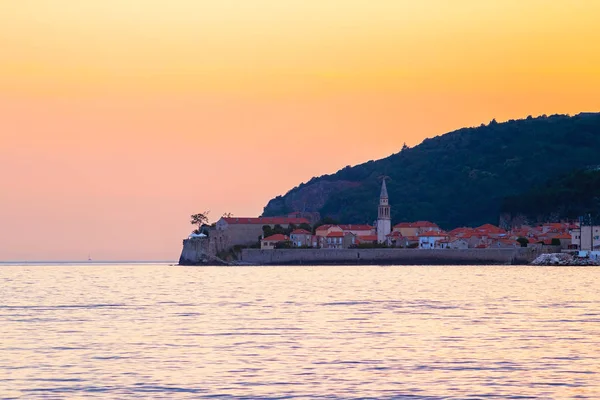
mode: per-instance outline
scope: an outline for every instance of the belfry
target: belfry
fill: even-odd
[[[389,201],[385,178],[384,178],[382,183],[379,206],[378,210],[377,229],[377,237],[378,243],[385,243],[387,235],[391,233],[391,218]]]

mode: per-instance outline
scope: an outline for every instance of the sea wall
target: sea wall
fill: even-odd
[[[209,242],[208,238],[197,238],[191,239],[192,238],[183,240],[183,246],[179,261],[179,265],[195,265],[204,263],[208,261],[209,247]]]
[[[275,250],[243,249],[241,255],[241,261],[248,264],[261,265],[355,265],[365,264],[388,265],[507,265],[530,264],[541,252],[531,248],[506,248],[504,249],[376,249],[279,249]]]
[[[179,265],[227,265],[226,262],[215,256],[215,240],[207,238],[190,238],[183,240],[183,246],[179,261]]]

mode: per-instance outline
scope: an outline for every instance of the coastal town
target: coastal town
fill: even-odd
[[[321,224],[320,214],[313,212],[294,212],[285,216],[267,217],[242,217],[224,216],[211,226],[200,232],[190,235],[190,239],[207,239],[207,251],[212,254],[218,254],[231,249],[249,247],[264,250],[289,249],[342,249],[363,248],[446,249],[462,250],[473,249],[505,249],[525,247],[541,249],[550,245],[555,251],[586,250],[600,250],[600,227],[586,226],[581,227],[575,222],[545,223],[533,226],[523,225],[517,228],[506,230],[491,224],[486,224],[476,227],[460,227],[447,231],[442,230],[436,223],[428,221],[402,222],[391,225],[391,209],[385,179],[381,186],[377,218],[372,224]]]

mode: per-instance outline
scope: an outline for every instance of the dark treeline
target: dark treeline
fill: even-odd
[[[502,211],[514,215],[522,215],[531,220],[543,221],[558,220],[575,220],[582,216],[592,215],[597,219],[600,215],[600,170],[577,170],[546,182],[544,185],[539,185],[522,194],[506,198],[502,207]]]

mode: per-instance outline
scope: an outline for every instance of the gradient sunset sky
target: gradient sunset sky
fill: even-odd
[[[95,260],[177,260],[183,238],[190,233],[189,214],[209,209],[213,221],[226,211],[238,216],[258,216],[268,200],[313,177],[397,152],[404,142],[412,146],[429,137],[467,126],[535,115],[600,110],[600,1],[474,0],[8,0],[0,2],[0,260],[82,260],[90,254]]]

